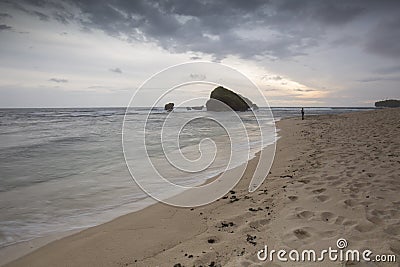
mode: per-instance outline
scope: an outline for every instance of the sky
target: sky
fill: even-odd
[[[50,0],[0,1],[0,107],[106,107],[127,106],[136,89],[152,75],[170,66],[187,62],[210,61],[233,67],[245,75],[257,85],[271,106],[372,106],[376,100],[400,98],[400,1],[336,0],[315,1],[277,0],[217,0],[115,1],[76,0],[58,1]],[[192,88],[186,94],[191,97],[204,97],[213,88],[197,90]],[[207,79],[200,69],[193,77]],[[251,99],[256,103],[260,103],[258,99]]]

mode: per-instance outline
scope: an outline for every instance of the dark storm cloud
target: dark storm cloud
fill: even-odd
[[[331,1],[332,2],[326,1],[319,1],[317,2],[312,2],[311,5],[316,5],[316,8],[311,8],[310,12],[310,16],[315,18],[316,20],[321,22],[327,25],[343,25],[353,20],[359,15],[363,13],[365,7],[354,5],[349,1],[345,4],[335,4]]]
[[[3,2],[14,8],[36,17],[43,21],[47,21],[51,18],[49,16],[41,12],[34,9],[31,9],[32,5],[35,6],[43,6],[43,2],[42,4],[41,1],[24,1],[20,3],[16,1],[5,1]],[[25,6],[25,4],[28,4],[28,6]]]
[[[52,78],[48,80],[54,82],[59,83],[66,83],[69,81],[67,79],[53,78]]]
[[[0,19],[7,18],[12,18],[12,16],[10,14],[6,13],[0,13]]]
[[[119,68],[112,68],[108,70],[110,70],[110,71],[115,73],[122,74],[122,70]]]
[[[105,5],[93,0],[82,1],[74,0],[60,2],[36,0],[13,6],[45,20],[50,17],[62,23],[77,22],[86,30],[99,29],[112,36],[130,40],[154,42],[170,52],[200,52],[213,55],[216,61],[220,60],[229,55],[235,55],[244,58],[268,57],[272,59],[289,58],[309,53],[310,48],[318,46],[326,38],[327,30],[333,28],[339,29],[361,18],[372,23],[365,23],[365,27],[372,27],[364,42],[366,51],[384,56],[399,57],[400,53],[398,44],[400,40],[398,16],[400,1],[337,1],[331,0],[327,1],[305,0],[301,1],[283,0],[257,1],[259,0],[243,1],[238,0],[230,1],[226,0],[218,1],[197,0],[189,1],[182,0],[148,1],[142,0],[130,1],[114,0]],[[45,7],[49,7],[48,15],[28,7]],[[70,7],[78,7],[81,12],[72,12]]]
[[[0,27],[0,31],[7,30],[11,30],[12,28],[13,27],[3,24],[1,24]]]
[[[35,11],[33,11],[32,14],[36,16],[41,20],[43,21],[47,21],[51,18],[45,14],[41,12]]]
[[[366,45],[367,49],[372,52],[384,56],[391,58],[392,57],[400,57],[400,15],[396,18],[388,18],[377,25],[369,34],[369,39]]]
[[[360,79],[356,81],[367,83],[370,82],[374,82],[383,80],[383,78],[379,78],[375,77],[374,78],[370,78]]]
[[[395,65],[397,66],[391,66],[377,69],[376,72],[376,73],[383,74],[387,74],[400,73],[400,65]]]

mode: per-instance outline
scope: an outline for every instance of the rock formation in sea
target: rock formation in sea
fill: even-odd
[[[221,86],[219,86],[212,91],[210,95],[210,99],[206,102],[207,111],[227,111],[231,110],[238,111],[246,111],[251,108],[258,109],[257,105],[253,103],[247,98],[240,95],[232,91]]]
[[[174,108],[174,103],[170,102],[172,103],[169,103],[165,104],[164,109],[169,112],[173,110]]]

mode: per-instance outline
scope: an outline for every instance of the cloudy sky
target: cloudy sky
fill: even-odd
[[[375,100],[400,97],[400,1],[328,1],[288,0],[242,1],[238,0],[144,1],[110,1],[106,4],[93,0],[84,1],[72,0],[67,1],[37,0],[25,1],[0,1],[0,107],[65,107],[88,106],[126,106],[136,88],[153,74],[171,65],[200,60],[219,62],[234,67],[249,77],[261,90],[272,106],[371,106]],[[196,77],[202,77],[202,73],[192,73]],[[190,90],[190,94],[196,96],[196,91]]]

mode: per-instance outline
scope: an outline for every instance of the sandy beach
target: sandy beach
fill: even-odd
[[[384,263],[372,262],[366,263],[331,261],[325,259],[323,263],[267,261],[260,261],[256,253],[267,245],[269,249],[301,250],[310,249],[321,250],[336,246],[337,239],[345,238],[349,249],[370,250],[375,254],[394,254],[400,262],[400,108],[334,115],[307,116],[303,122],[300,118],[285,119],[277,123],[280,137],[277,144],[275,160],[269,175],[261,187],[254,194],[247,191],[258,157],[251,160],[241,181],[230,193],[212,204],[197,208],[177,208],[158,203],[143,210],[120,217],[112,221],[74,234],[50,243],[4,266],[398,266],[398,263]]]

